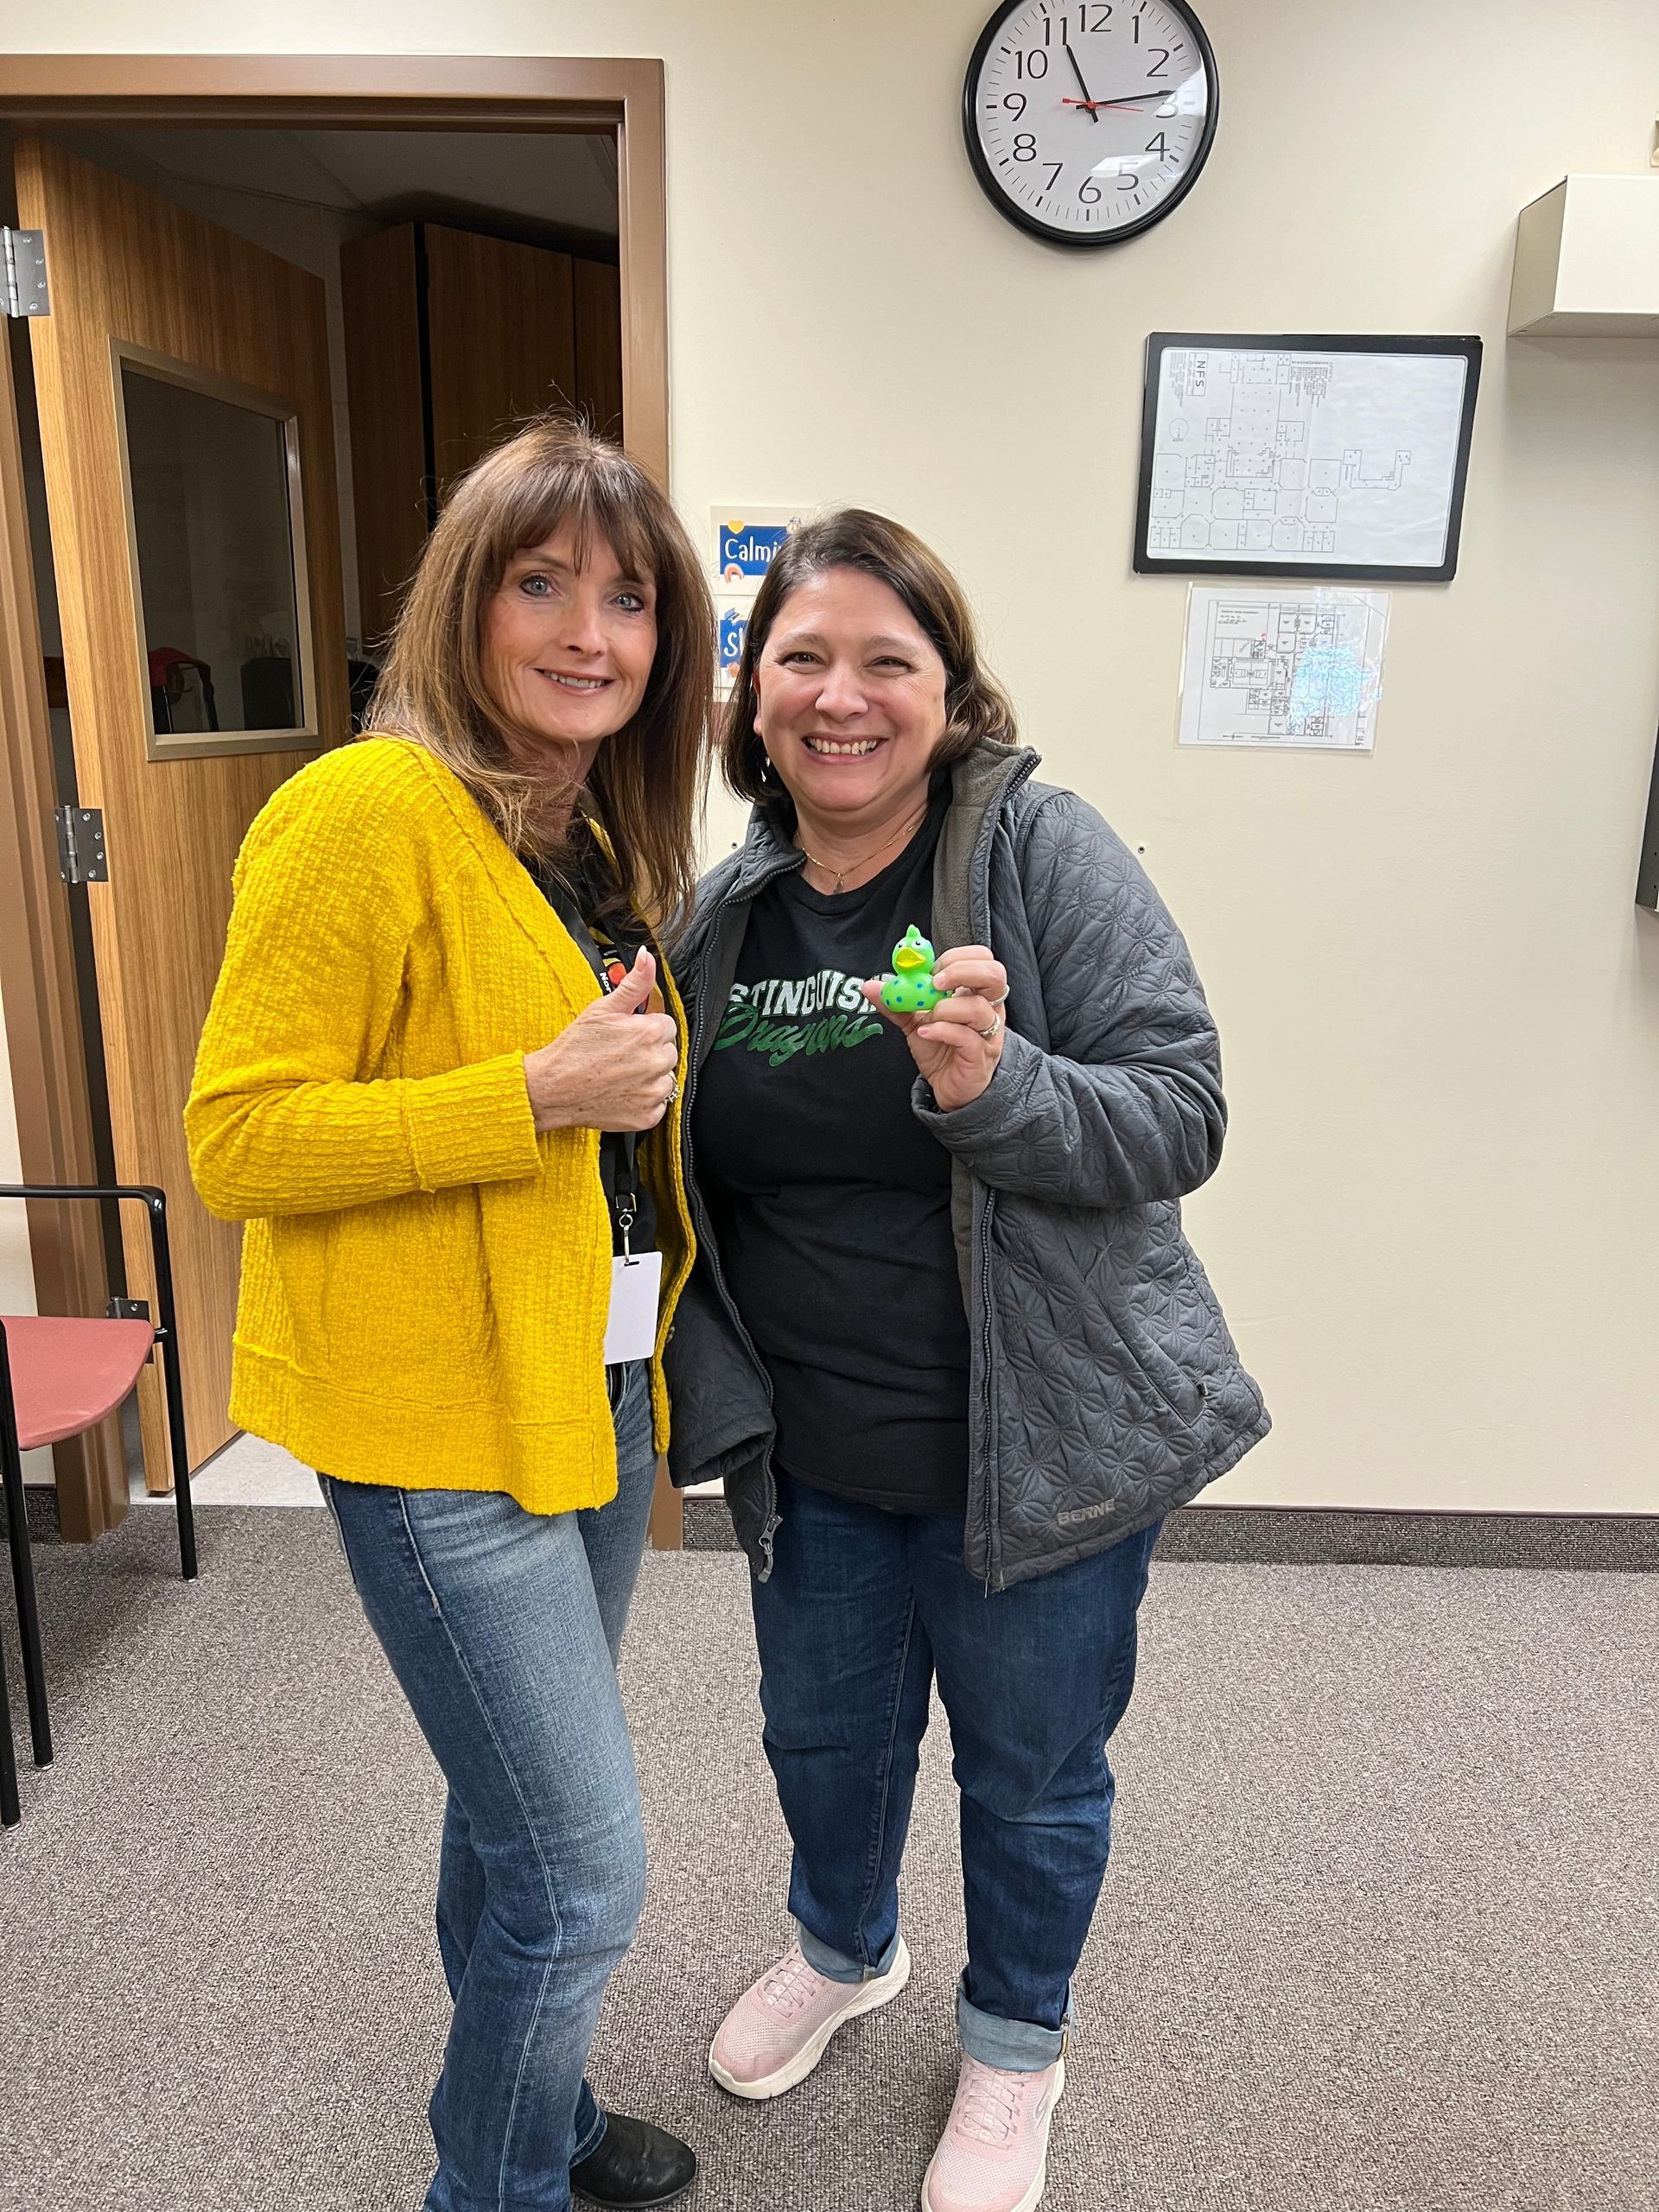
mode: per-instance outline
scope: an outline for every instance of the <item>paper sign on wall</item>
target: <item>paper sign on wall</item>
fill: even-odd
[[[728,692],[741,661],[752,604],[721,604],[717,603],[717,675],[725,692]]]
[[[776,555],[801,519],[801,512],[785,506],[733,503],[711,508],[710,572],[717,613],[717,695],[728,697],[741,658],[750,613],[756,595]]]
[[[802,518],[799,513],[781,506],[733,505],[712,509],[713,549],[713,574],[725,593],[747,591],[752,596],[764,578],[774,556]]]
[[[1194,586],[1190,592],[1180,705],[1179,742],[1185,745],[1370,751],[1373,747],[1389,611],[1388,594],[1356,589],[1257,590]]]

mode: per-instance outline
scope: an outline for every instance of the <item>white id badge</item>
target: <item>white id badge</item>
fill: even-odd
[[[658,1324],[663,1254],[657,1250],[614,1258],[604,1360],[607,1366],[651,1358],[654,1353]]]

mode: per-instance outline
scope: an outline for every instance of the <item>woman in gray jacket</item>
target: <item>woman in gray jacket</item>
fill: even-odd
[[[936,556],[900,525],[851,510],[799,530],[777,556],[753,607],[724,745],[727,779],[754,804],[747,842],[706,880],[675,962],[692,1030],[686,1166],[702,1253],[669,1347],[676,1481],[721,1477],[751,1562],[767,1750],[795,1852],[790,1900],[798,1940],[732,2007],[710,2051],[714,2077],[738,2097],[772,2098],[804,2079],[842,2024],[897,1997],[910,1971],[898,1917],[898,1874],[932,1681],[949,1713],[958,1784],[969,1952],[957,2005],[963,2060],[955,2105],[923,2184],[925,2212],[1028,2212],[1042,2196],[1050,2118],[1062,2089],[1070,1990],[1107,1864],[1113,1783],[1105,1747],[1131,1694],[1137,1611],[1161,1518],[1236,1463],[1269,1425],[1180,1224],[1179,1201],[1215,1170],[1225,1128],[1217,1035],[1184,943],[1147,878],[1095,810],[1071,793],[1035,784],[1006,696],[982,665],[964,595]],[[940,948],[929,1011],[887,1014],[874,982],[910,928]]]

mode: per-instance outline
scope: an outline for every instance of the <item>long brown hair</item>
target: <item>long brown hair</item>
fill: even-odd
[[[754,727],[759,704],[754,673],[768,635],[789,593],[811,576],[837,568],[850,568],[876,577],[896,593],[941,656],[946,674],[945,728],[933,755],[933,770],[944,768],[987,739],[1017,742],[1014,711],[1007,693],[982,664],[976,621],[961,585],[938,556],[906,526],[869,511],[846,508],[808,523],[791,534],[774,556],[755,598],[720,746],[724,779],[735,794],[755,803],[774,803],[782,798],[778,779],[767,777],[765,747]]]
[[[421,743],[455,772],[520,857],[559,859],[569,842],[543,826],[548,785],[512,760],[483,668],[483,615],[512,557],[574,523],[579,562],[595,537],[608,542],[622,563],[655,584],[657,652],[639,709],[631,722],[601,745],[587,778],[582,809],[601,824],[613,850],[621,888],[651,922],[661,923],[687,903],[696,878],[696,824],[704,780],[714,672],[714,620],[710,597],[696,551],[666,496],[621,449],[566,416],[535,420],[482,459],[450,492],[400,609],[365,733],[401,735]]]

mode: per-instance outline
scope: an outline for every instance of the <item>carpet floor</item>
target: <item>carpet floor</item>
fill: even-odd
[[[1630,2212],[1659,2204],[1659,1580],[1637,1574],[1176,1564],[1156,1568],[1145,1610],[1141,1688],[1117,1742],[1119,1827],[1113,1869],[1079,1980],[1069,2091],[1056,2126],[1047,2212]],[[202,1580],[176,1581],[169,1515],[137,1513],[99,1548],[36,1552],[60,1748],[54,1770],[24,1769],[24,1823],[0,1840],[0,2208],[16,2212],[417,2212],[429,2165],[423,2114],[446,2009],[429,1917],[441,1794],[436,1775],[360,1618],[324,1514],[213,1507],[202,1512]],[[708,2081],[703,2050],[725,2003],[781,1946],[786,1856],[760,1745],[741,1560],[712,1553],[647,1559],[625,1662],[655,1867],[648,1917],[608,1997],[594,2065],[601,2095],[684,2133],[704,2160],[691,2212],[908,2212],[954,2082],[950,1999],[962,1941],[944,1725],[932,1729],[906,1866],[906,1923],[917,1974],[900,2003],[846,2031],[811,2082],[770,2107],[737,2107]]]

